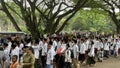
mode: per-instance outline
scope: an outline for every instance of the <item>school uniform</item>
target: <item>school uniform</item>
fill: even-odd
[[[118,52],[119,46],[119,42],[117,41],[115,46],[114,49],[114,56],[118,56]]]
[[[53,60],[55,55],[55,51],[51,48],[52,49],[49,49],[47,53],[47,57],[46,64],[47,64],[46,68],[53,68],[53,64],[51,64],[51,61],[53,63]]]
[[[46,65],[46,61],[47,49],[48,44],[47,43],[44,43],[43,47],[42,45],[42,55],[41,53],[42,57],[41,55],[42,63],[43,67],[47,66]]]
[[[95,45],[93,44],[90,49],[90,50],[88,54],[87,64],[90,65],[91,64],[95,64],[96,63],[94,58],[95,56]]]
[[[24,44],[22,42],[19,46],[19,55],[20,59],[22,55],[23,54],[22,49],[24,46]]]
[[[109,54],[109,47],[110,45],[107,41],[104,46],[104,57],[109,58],[108,56]]]
[[[38,67],[39,65],[39,45],[35,45],[37,46],[33,45],[32,48],[34,49],[35,61],[35,68],[40,68]]]
[[[7,45],[8,53],[10,53],[10,51],[12,43],[10,42],[8,42],[8,47]]]
[[[66,48],[66,44],[61,44],[60,48],[58,50],[60,49],[60,54],[59,52],[57,58],[56,56],[56,61],[58,57],[57,66],[58,64],[58,68],[63,68],[64,66],[65,60],[64,62],[65,58],[63,54],[65,53]]]
[[[102,42],[98,42],[98,44],[96,45],[98,45],[97,49],[98,49],[97,53],[97,57],[99,62],[102,62],[103,58],[103,43]]]
[[[76,44],[73,45],[73,50],[74,58],[72,59],[73,63],[73,68],[78,68],[77,64],[78,66],[78,62],[77,57],[78,59],[78,54],[79,50],[78,49],[78,45]],[[85,52],[84,51],[84,53],[85,53]]]
[[[6,63],[5,68],[9,68],[10,62],[9,51],[7,47],[4,49],[3,57],[2,55],[1,61],[7,62]]]
[[[71,56],[71,52],[70,49],[67,49],[65,52],[65,68],[72,68],[71,64],[72,62]]]
[[[82,64],[85,59],[85,55],[86,47],[85,43],[82,43],[80,46],[79,56],[79,60],[80,62],[81,60]]]
[[[16,47],[12,50],[11,51],[10,56],[11,60],[10,58],[11,62],[10,63],[12,62],[12,57],[13,55],[17,55],[18,57],[17,62],[19,59],[19,49],[20,48]]]
[[[57,43],[54,39],[52,48],[55,50],[56,50],[57,44]]]

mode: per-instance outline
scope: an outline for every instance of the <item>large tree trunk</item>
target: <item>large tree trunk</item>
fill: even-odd
[[[109,13],[111,17],[111,18],[115,24],[116,26],[117,35],[118,34],[120,34],[120,22],[118,18],[117,20],[117,16],[113,13],[114,14]]]

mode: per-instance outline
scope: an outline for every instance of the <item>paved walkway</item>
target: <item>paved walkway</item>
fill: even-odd
[[[101,63],[97,62],[96,66],[92,67],[87,67],[83,66],[80,68],[120,68],[120,57],[116,58],[110,57],[109,59],[105,60]]]

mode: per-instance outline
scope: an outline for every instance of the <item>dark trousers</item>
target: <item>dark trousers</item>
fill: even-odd
[[[94,59],[94,57],[88,57],[87,62],[88,65],[95,64],[96,63]]]
[[[42,67],[45,68],[46,66],[46,56],[41,56],[42,62]]]
[[[35,59],[35,62],[34,67],[37,68],[41,68],[40,64],[39,59]]]
[[[57,68],[64,68],[64,56],[59,56],[59,58],[57,64],[58,65]]]
[[[63,68],[72,68],[72,64],[69,62],[65,62],[65,67]]]
[[[109,58],[109,51],[105,50],[104,51],[104,57]]]
[[[79,52],[79,60],[82,64],[85,60],[85,54],[80,54]]]

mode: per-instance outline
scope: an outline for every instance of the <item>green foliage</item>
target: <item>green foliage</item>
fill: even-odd
[[[81,10],[76,14],[74,18],[73,18],[68,22],[70,23],[69,26],[65,26],[69,28],[64,29],[68,31],[69,30],[70,31],[74,30],[81,31],[86,31],[97,32],[101,32],[99,33],[103,32],[107,33],[114,32],[116,27],[115,26],[112,22],[108,15],[106,15],[108,14],[102,11],[101,12],[97,9],[94,9],[84,10],[83,9]]]

